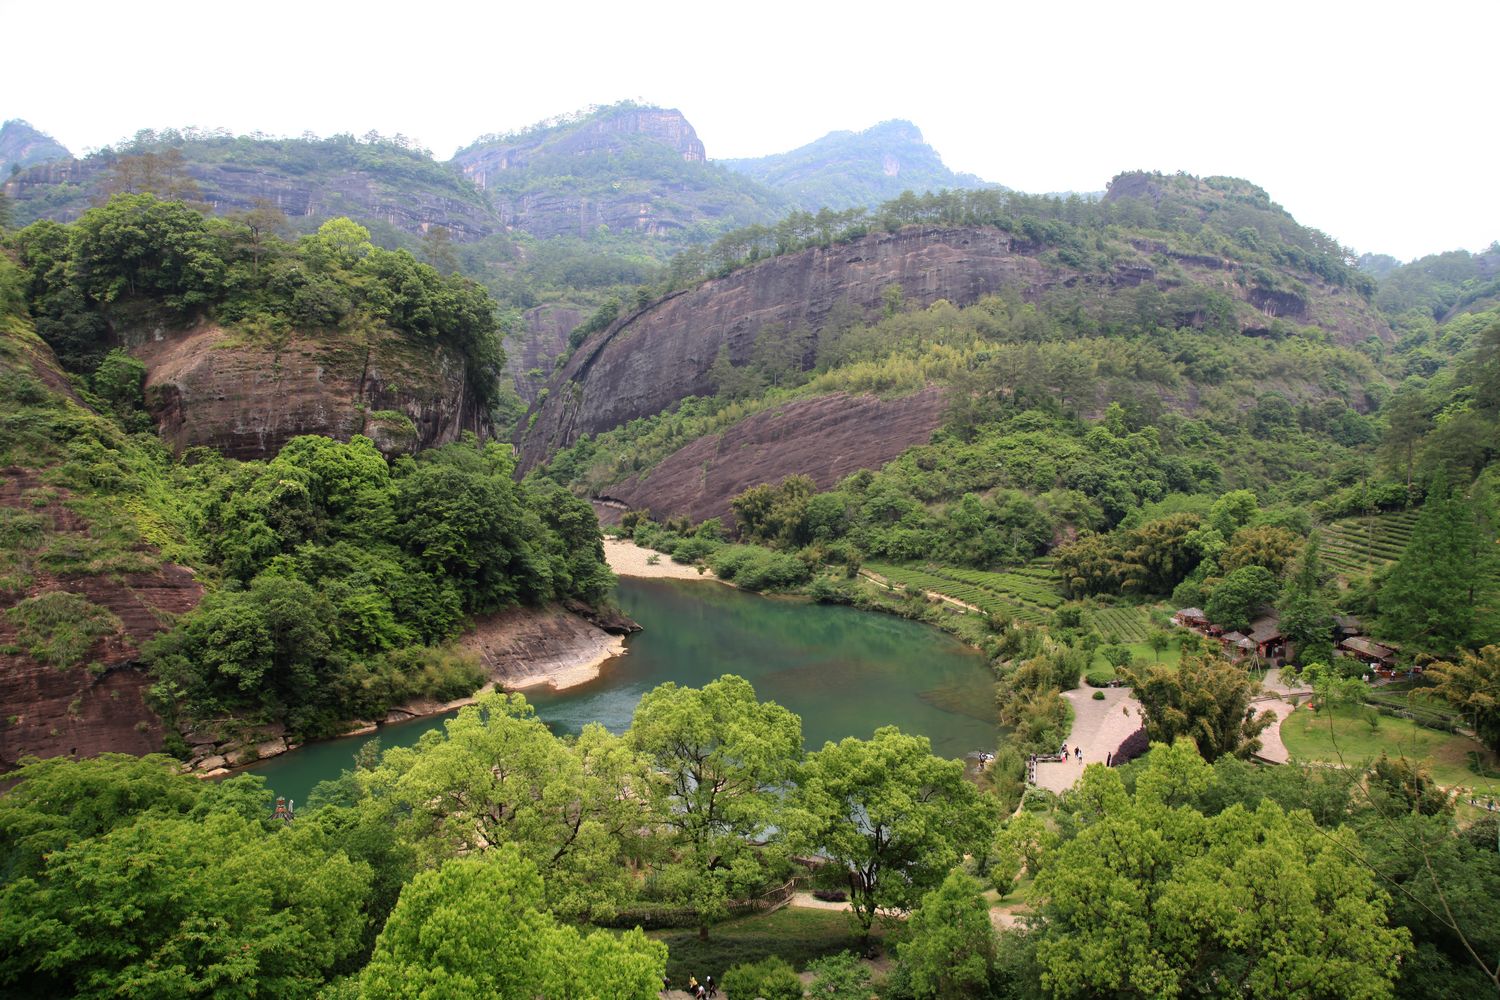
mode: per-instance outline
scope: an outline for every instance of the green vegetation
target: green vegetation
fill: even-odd
[[[1353,769],[1365,768],[1384,754],[1427,765],[1433,778],[1445,788],[1465,788],[1485,799],[1500,793],[1500,772],[1493,749],[1486,753],[1469,737],[1426,727],[1408,719],[1355,705],[1343,705],[1297,710],[1281,724],[1280,736],[1295,760],[1333,763]]]
[[[79,664],[98,639],[119,633],[122,628],[120,620],[107,609],[93,604],[80,594],[55,591],[24,599],[4,613],[5,617],[16,630],[21,643],[33,658],[59,668],[67,668]]]

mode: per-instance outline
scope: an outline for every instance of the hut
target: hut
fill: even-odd
[[[1343,639],[1339,647],[1346,655],[1354,656],[1375,668],[1389,670],[1395,666],[1398,649],[1362,636],[1354,636]]]
[[[1247,636],[1255,646],[1255,655],[1265,660],[1278,661],[1285,655],[1285,640],[1279,626],[1279,618],[1268,615],[1253,621]]]
[[[1256,644],[1248,637],[1236,630],[1222,635],[1220,639],[1225,655],[1236,661],[1252,656],[1256,653]]]
[[[1208,628],[1209,622],[1207,617],[1201,608],[1184,608],[1176,612],[1173,617],[1173,621],[1178,625],[1185,628],[1200,630]]]

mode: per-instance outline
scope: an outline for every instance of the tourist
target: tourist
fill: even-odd
[[[705,975],[705,992],[707,996],[712,997],[716,996],[717,992],[712,974]]]
[[[1075,749],[1077,762],[1081,764],[1082,760],[1082,751],[1081,746],[1076,748]]]

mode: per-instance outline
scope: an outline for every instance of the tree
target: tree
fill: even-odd
[[[1296,556],[1303,543],[1296,533],[1286,528],[1272,525],[1260,525],[1241,528],[1230,538],[1228,546],[1217,558],[1221,570],[1228,573],[1245,566],[1263,566],[1275,577],[1280,578],[1283,572]]]
[[[1152,650],[1155,658],[1159,662],[1162,653],[1170,647],[1172,639],[1171,633],[1161,628],[1152,628],[1148,630],[1147,643]]]
[[[987,995],[993,971],[996,948],[995,933],[980,883],[960,870],[950,872],[938,887],[924,896],[908,922],[907,939],[899,946],[898,957],[914,996],[920,1000],[956,1000]]]
[[[644,757],[661,780],[649,790],[653,823],[666,834],[672,858],[662,874],[664,881],[698,910],[700,936],[707,938],[707,925],[725,913],[729,899],[764,885],[768,867],[779,864],[780,843],[774,832],[786,825],[785,791],[795,779],[803,752],[800,718],[775,702],[757,702],[752,686],[742,678],[728,674],[696,690],[668,682],[647,693],[637,706],[626,741]],[[771,850],[757,852],[752,842],[777,841]]]
[[[1010,891],[1016,878],[1023,870],[1034,876],[1039,872],[1047,854],[1060,842],[1058,836],[1037,814],[1021,811],[1006,821],[997,829],[993,846],[996,861],[993,868],[995,888],[1003,894]]]
[[[796,798],[805,826],[799,837],[807,847],[824,855],[847,879],[853,916],[867,942],[873,921],[880,910],[908,910],[968,853],[978,850],[990,837],[997,806],[964,779],[962,763],[933,757],[927,737],[907,736],[894,727],[881,727],[869,741],[850,737],[809,754]]]
[[[71,270],[81,288],[95,303],[106,304],[136,296],[153,299],[183,316],[211,303],[222,293],[225,267],[222,248],[201,214],[177,201],[161,201],[149,194],[117,195],[104,206],[86,211],[75,224]]]
[[[312,997],[328,974],[355,954],[362,940],[364,902],[370,887],[370,869],[327,847],[316,828],[267,829],[262,821],[231,812],[214,812],[205,817],[149,816],[49,854],[41,873],[12,882],[0,897],[0,983],[14,996],[255,996]]]
[[[514,845],[505,845],[483,856],[451,860],[438,868],[421,872],[404,888],[360,980],[360,996],[368,1000],[416,998],[444,1000],[472,997],[543,997],[558,1000],[656,1000],[666,962],[666,945],[646,938],[639,928],[618,936],[602,930],[583,935],[573,928],[561,926],[544,908],[542,879]]]
[[[429,862],[510,844],[546,877],[547,900],[552,911],[569,916],[606,917],[634,891],[626,855],[645,819],[641,793],[649,783],[644,767],[620,738],[591,723],[573,743],[553,735],[522,696],[491,693],[459,711],[442,732],[427,732],[415,748],[393,748],[385,753],[379,766],[359,774],[376,807]]]
[[[1251,811],[1238,803],[1209,818],[1185,802],[1211,782],[1212,769],[1187,745],[1153,747],[1130,796],[1117,771],[1091,765],[1072,796],[1081,807],[1079,834],[1052,854],[1035,884],[1042,924],[1035,933],[1043,988],[1051,997],[1232,995],[1259,998],[1390,998],[1401,957],[1411,946],[1407,930],[1387,927],[1388,898],[1370,871],[1356,860],[1358,844],[1352,830],[1319,831],[1306,813],[1288,813],[1268,799]]]
[[[1380,629],[1389,638],[1443,655],[1451,655],[1471,642],[1476,624],[1476,581],[1484,577],[1483,567],[1492,563],[1490,540],[1481,532],[1472,503],[1439,475],[1433,483],[1413,528],[1411,538],[1379,593]]]
[[[1256,716],[1251,700],[1260,690],[1259,684],[1238,667],[1214,655],[1184,654],[1176,671],[1155,664],[1139,672],[1126,672],[1125,676],[1141,704],[1145,728],[1152,742],[1172,743],[1184,736],[1194,741],[1203,759],[1211,761],[1226,755],[1246,757],[1260,749],[1259,734],[1276,719],[1274,713],[1266,711]]]
[[[1442,661],[1432,664],[1424,674],[1434,685],[1430,694],[1446,701],[1460,711],[1471,723],[1477,736],[1491,750],[1500,752],[1500,646],[1488,645],[1475,652],[1463,652],[1456,661]]]
[[[1279,602],[1280,628],[1295,652],[1299,663],[1331,662],[1332,654],[1331,640],[1333,625],[1332,605],[1325,593],[1320,560],[1318,535],[1314,534],[1304,548],[1296,571],[1286,582]]]
[[[1210,620],[1228,629],[1244,631],[1261,608],[1274,600],[1279,590],[1276,578],[1262,566],[1250,565],[1241,567],[1223,578],[1214,586],[1204,607],[1205,613]]]

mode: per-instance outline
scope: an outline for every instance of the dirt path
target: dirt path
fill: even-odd
[[[1096,689],[1084,687],[1062,694],[1074,707],[1075,720],[1067,742],[1070,758],[1065,762],[1039,762],[1036,766],[1036,785],[1059,793],[1071,787],[1081,776],[1086,765],[1097,762],[1103,763],[1107,753],[1112,753],[1126,737],[1141,726],[1141,707],[1127,688]],[[1082,747],[1083,755],[1081,763],[1072,753],[1076,747]],[[1097,689],[1106,697],[1096,701],[1093,696]]]
[[[922,591],[925,597],[952,605],[977,614],[983,614],[983,610],[976,606],[936,591]],[[890,581],[881,575],[868,570],[860,569],[861,576],[883,586],[891,587]]]

